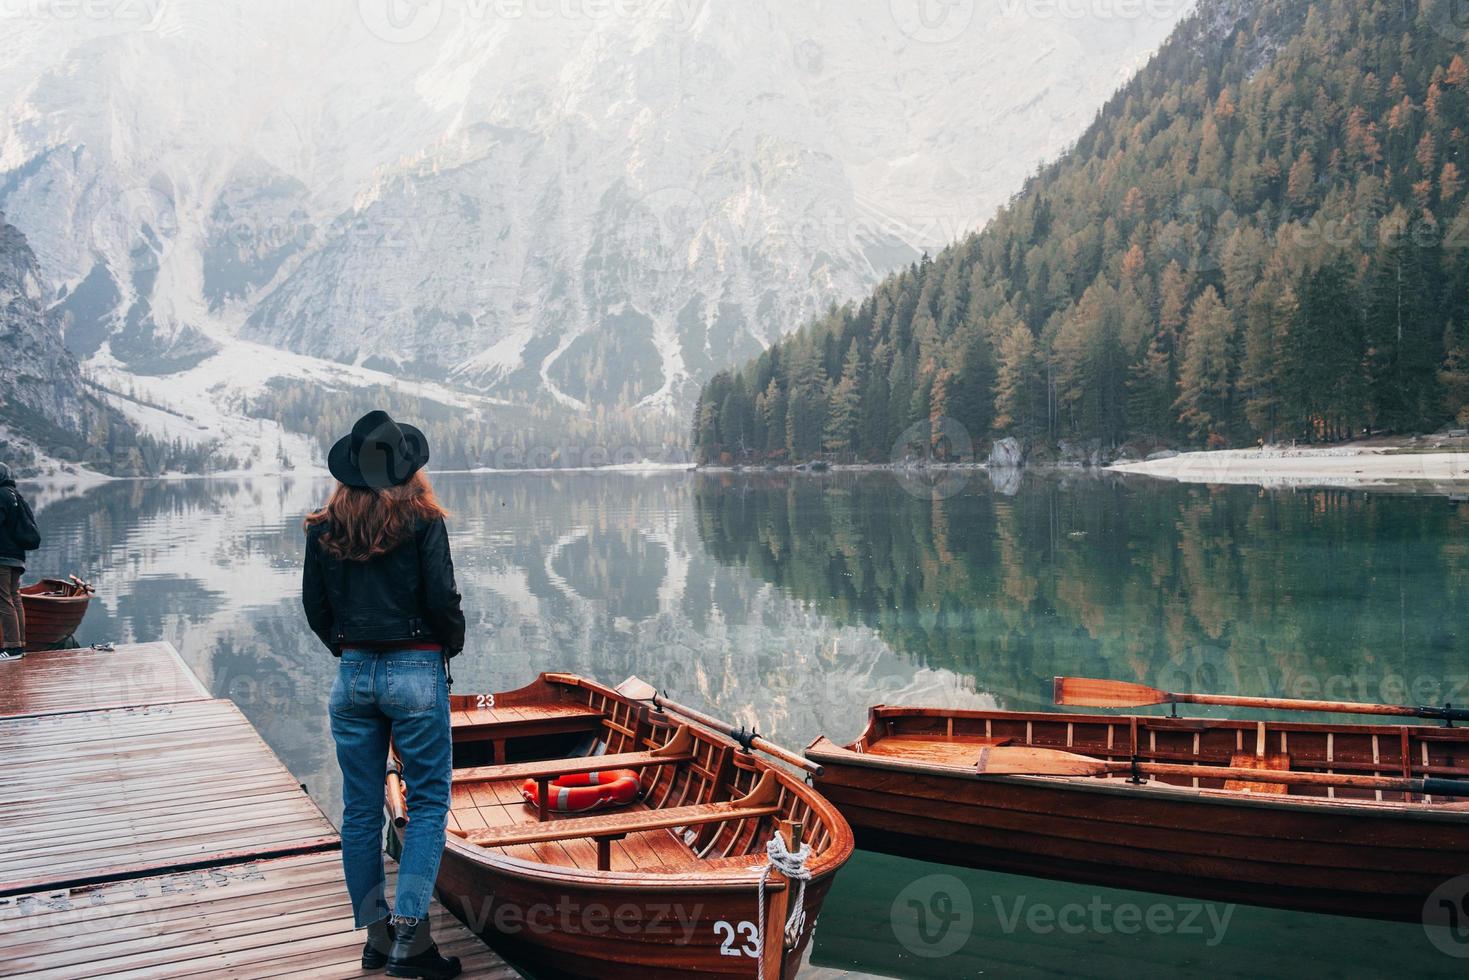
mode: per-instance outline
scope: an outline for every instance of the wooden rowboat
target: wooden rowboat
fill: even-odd
[[[73,576],[69,581],[46,579],[20,589],[25,619],[25,649],[29,652],[55,648],[73,635],[85,616],[93,590],[89,584]]]
[[[448,838],[436,887],[439,898],[452,913],[508,958],[540,977],[671,978],[700,974],[755,978],[761,964],[768,980],[795,975],[833,877],[854,850],[851,830],[838,812],[797,776],[717,732],[627,693],[575,676],[547,673],[522,689],[490,696],[452,696],[455,767]],[[520,789],[527,778],[541,784],[537,800],[547,801],[546,782],[564,774],[615,770],[637,771],[643,794],[637,803],[588,815],[554,813],[525,802]],[[810,845],[805,890],[776,871],[767,872],[767,842],[779,832],[787,846]],[[390,771],[386,797],[399,842],[408,818],[403,780]],[[762,876],[767,943],[760,938]]]
[[[1469,778],[1469,728],[1264,722],[1171,717],[973,711],[878,706],[859,740],[842,747],[820,737],[805,752],[825,769],[814,785],[850,820],[860,846],[901,855],[1023,874],[1222,900],[1367,917],[1418,921],[1433,890],[1469,868],[1469,804],[1462,795],[1431,797],[1371,788],[1300,783],[1247,781],[1210,776],[1210,768],[1283,770],[1362,777]],[[1122,763],[1104,775],[980,775],[981,756],[1038,749],[1032,756],[1086,757]],[[1132,771],[1132,762],[1170,775]]]

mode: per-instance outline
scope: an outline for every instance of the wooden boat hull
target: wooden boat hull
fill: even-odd
[[[436,891],[443,905],[506,959],[531,971],[538,978],[606,978],[612,980],[681,980],[692,974],[733,977],[756,977],[756,963],[749,940],[757,922],[759,900],[755,883],[712,890],[695,882],[671,881],[659,888],[629,883],[622,887],[602,881],[575,888],[563,880],[546,880],[531,867],[524,876],[507,867],[490,867],[451,841],[444,855]],[[795,977],[833,876],[827,875],[808,883],[804,899],[807,921],[798,943],[786,952],[782,977]]]
[[[1153,780],[1137,786],[1122,779],[1010,776],[984,777],[930,761],[903,765],[890,756],[851,751],[819,738],[807,752],[826,768],[815,786],[848,818],[860,846],[897,855],[1034,876],[1311,911],[1419,922],[1431,892],[1469,867],[1469,804],[1400,805],[1391,800],[1336,798],[1231,791],[1207,785],[1177,785]],[[1154,736],[1139,755],[1167,756],[1155,734],[1193,738],[1205,730],[1189,719],[1146,719]],[[1069,720],[1075,752],[1083,724],[1097,724],[1097,716],[1016,715],[1007,716],[1038,734],[1048,722],[1062,735]],[[1452,748],[1469,756],[1469,743],[1433,739],[1432,767],[1449,768]],[[1398,748],[1399,728],[1362,726],[1356,737],[1377,739]],[[1314,726],[1276,726],[1271,733],[1295,727],[1301,743]],[[973,713],[995,726],[1006,713]],[[1208,723],[1217,736],[1227,723]],[[1129,719],[1102,719],[1125,728]],[[1341,725],[1336,743],[1350,740]],[[1447,730],[1426,729],[1434,737]]]
[[[54,579],[48,579],[21,589],[21,597],[26,620],[25,635],[27,653],[55,648],[74,635],[84,618],[91,598],[91,591],[86,586]]]
[[[445,907],[504,956],[540,977],[678,979],[692,975],[756,977],[759,969],[760,882],[766,875],[766,843],[777,833],[788,839],[799,829],[810,849],[799,933],[764,957],[768,980],[795,977],[832,879],[854,850],[851,830],[836,809],[797,776],[711,730],[574,675],[548,674],[520,690],[481,698],[452,698],[456,768],[446,844],[435,889]],[[633,804],[595,815],[558,814],[526,804],[519,789],[529,769],[544,779],[548,768],[596,767],[639,771],[641,798]],[[788,912],[780,911],[800,890],[773,871],[764,894],[769,941],[779,944]],[[401,842],[409,794],[397,773],[389,775],[387,799],[397,843]]]

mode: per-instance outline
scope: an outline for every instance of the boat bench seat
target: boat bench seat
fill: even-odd
[[[780,811],[780,786],[773,772],[766,772],[757,786],[748,795],[734,801],[613,813],[478,830],[459,835],[471,843],[490,848],[576,839],[594,839],[598,848],[598,868],[607,871],[610,866],[610,842],[633,833],[687,827],[774,815]]]
[[[569,703],[567,704],[510,706],[452,711],[451,720],[455,742],[490,741],[502,742],[511,739],[599,731],[605,715],[589,705]]]
[[[565,775],[678,764],[694,759],[694,735],[686,726],[681,726],[668,743],[652,751],[621,753],[468,768],[457,770],[453,773],[452,782],[456,784],[479,782],[530,779],[546,782]]]

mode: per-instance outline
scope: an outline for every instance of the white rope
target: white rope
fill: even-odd
[[[790,911],[781,936],[783,946],[794,946],[805,928],[804,894],[806,886],[812,875],[805,865],[811,853],[810,843],[804,843],[795,854],[788,849],[782,836],[777,831],[766,845],[768,862],[762,870],[758,886],[758,935],[759,958],[757,962],[757,980],[764,980],[765,947],[766,939],[765,902],[766,881],[771,871],[775,870],[797,884],[790,903]]]

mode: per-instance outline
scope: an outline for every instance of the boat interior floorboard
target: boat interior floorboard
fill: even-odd
[[[488,828],[536,823],[539,819],[520,794],[518,780],[479,783],[454,786],[448,827],[464,832]],[[611,871],[673,871],[691,867],[700,862],[695,852],[669,829],[633,832],[611,844]],[[596,845],[590,840],[568,840],[510,846],[491,849],[519,859],[557,866],[597,870]],[[619,812],[647,811],[649,807],[641,801],[618,808]],[[573,818],[583,814],[568,814],[564,816],[553,816],[551,820]]]

